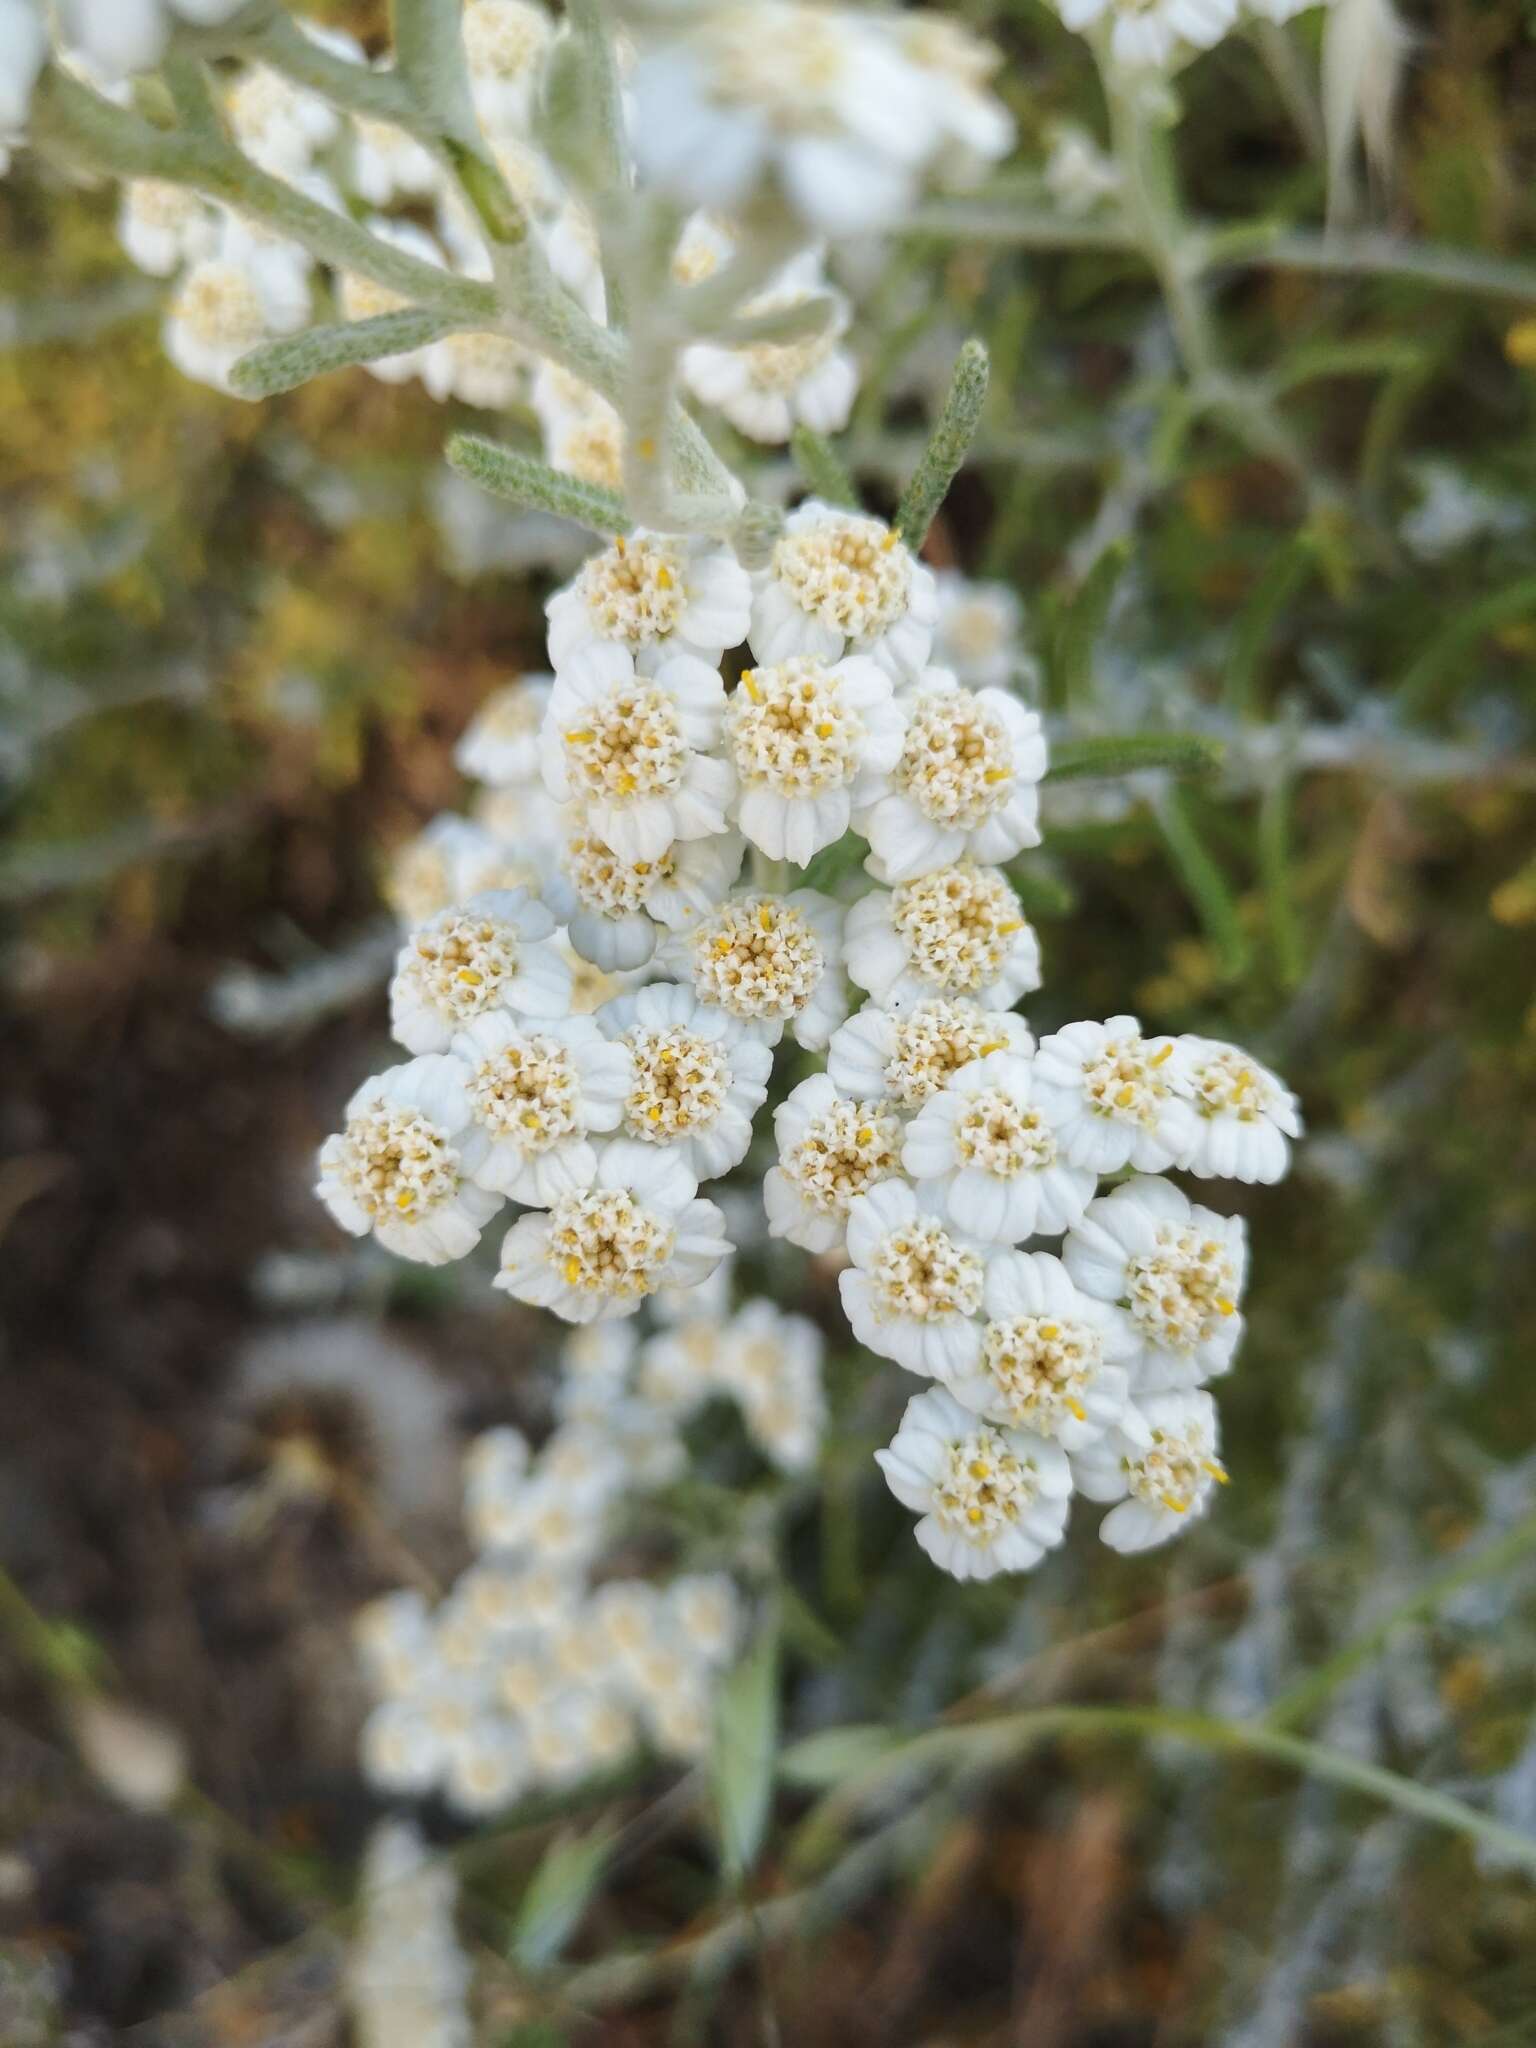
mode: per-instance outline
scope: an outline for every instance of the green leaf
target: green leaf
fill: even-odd
[[[765,1624],[748,1652],[730,1673],[718,1695],[714,1739],[709,1771],[724,1871],[733,1882],[741,1883],[753,1867],[763,1840],[771,1804],[778,1731],[778,1631],[776,1619]]]
[[[791,454],[815,496],[832,505],[859,508],[860,501],[857,489],[840,457],[823,436],[803,424],[795,427],[791,439]]]
[[[1315,537],[1305,529],[1273,556],[1257,581],[1233,628],[1224,685],[1227,704],[1237,717],[1252,713],[1262,661],[1277,625],[1288,604],[1317,569],[1318,559]]]
[[[852,1774],[860,1772],[901,1746],[901,1737],[884,1724],[863,1723],[824,1730],[798,1741],[783,1752],[779,1761],[780,1777],[796,1787],[818,1790],[835,1788]]]
[[[1198,777],[1214,773],[1222,763],[1224,749],[1219,741],[1198,734],[1150,733],[1094,737],[1059,743],[1053,747],[1045,781],[1116,777],[1149,770],[1162,770],[1181,777]]]
[[[574,1933],[595,1892],[615,1838],[614,1832],[599,1828],[584,1836],[564,1832],[551,1844],[525,1890],[513,1926],[509,1950],[512,1961],[531,1971],[542,1971],[555,1961]]]
[[[1195,907],[1227,980],[1238,978],[1247,966],[1249,946],[1233,892],[1219,864],[1206,846],[1189,805],[1177,787],[1169,787],[1157,809],[1156,814],[1173,867]]]
[[[985,345],[974,337],[964,343],[958,354],[948,393],[928,443],[902,497],[894,526],[902,539],[914,553],[921,547],[937,512],[967,454],[979,423],[989,383],[989,358]]]
[[[254,400],[269,397],[295,388],[325,373],[409,352],[428,345],[463,325],[452,317],[422,309],[406,308],[359,321],[322,326],[259,346],[241,358],[232,369],[229,382],[237,394]]]
[[[448,462],[460,474],[498,496],[566,518],[604,536],[629,533],[633,523],[622,498],[617,493],[557,472],[537,459],[473,435],[453,435],[445,450]]]
[[[1263,793],[1258,820],[1258,862],[1267,915],[1270,945],[1279,982],[1287,990],[1297,987],[1305,971],[1305,947],[1294,899],[1290,840],[1291,778],[1288,770],[1276,776]]]
[[[1525,576],[1453,612],[1402,676],[1397,692],[1397,709],[1400,716],[1423,715],[1442,709],[1461,683],[1469,679],[1472,654],[1483,639],[1536,613],[1536,576]]]
[[[1063,708],[1087,697],[1092,680],[1093,656],[1130,554],[1130,540],[1122,536],[1103,550],[1059,615],[1049,649],[1048,672],[1052,701]]]

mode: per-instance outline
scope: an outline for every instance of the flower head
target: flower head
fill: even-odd
[[[1221,40],[1237,18],[1239,0],[1055,0],[1065,26],[1083,34],[1106,22],[1111,53],[1118,64],[1157,70],[1166,67],[1183,46],[1206,50]]]
[[[1138,1388],[1187,1387],[1229,1371],[1244,1326],[1239,1307],[1246,1268],[1246,1238],[1242,1219],[1225,1217],[1194,1203],[1172,1183],[1157,1177],[1136,1177],[1091,1203],[1068,1233],[1062,1252],[1067,1269],[1081,1291],[1124,1307],[1139,1343]]]
[[[466,0],[462,24],[464,48],[476,114],[489,135],[499,136],[528,130],[542,64],[554,36],[554,26],[547,12],[531,0]]]
[[[686,930],[723,899],[739,875],[744,849],[740,835],[735,830],[702,838],[676,841],[655,859],[624,860],[591,830],[580,824],[560,847],[560,866],[544,892],[552,910],[567,923],[572,945],[586,959],[608,971],[641,967],[651,959],[661,929]]]
[[[1023,606],[1012,586],[995,582],[974,582],[953,570],[939,570],[936,579],[938,610],[932,654],[935,667],[950,671],[970,689],[1007,689],[1027,660],[1021,645]]]
[[[843,1307],[856,1337],[870,1349],[916,1373],[948,1381],[975,1368],[982,1334],[976,1319],[983,1301],[987,1248],[947,1227],[903,1180],[888,1179],[853,1199],[848,1212],[847,1247],[853,1267],[839,1275]]]
[[[739,892],[685,934],[676,934],[669,947],[670,960],[687,976],[700,1000],[724,1010],[768,1046],[776,1045],[787,1026],[801,1047],[819,1051],[847,1010],[842,971],[842,910],[836,903],[816,891],[800,889],[783,896],[764,891]]]
[[[696,1199],[697,1181],[674,1151],[661,1151],[629,1139],[615,1139],[602,1148],[587,1184],[559,1196],[548,1212],[525,1215],[506,1233],[497,1284],[516,1298],[549,1309],[569,1322],[589,1322],[631,1314],[661,1285],[686,1286],[704,1279],[729,1251],[720,1214],[713,1203]]]
[[[772,1061],[772,1051],[735,1019],[700,1002],[691,990],[679,984],[655,983],[605,1005],[598,1022],[629,1059],[631,1080],[620,1111],[624,1133],[644,1145],[677,1151],[698,1179],[715,1179],[739,1163],[750,1145],[753,1119],[765,1098]]]
[[[475,1182],[522,1203],[543,1205],[588,1182],[596,1164],[590,1135],[615,1129],[632,1076],[625,1048],[610,1044],[591,1017],[571,1016],[530,1021],[503,1010],[492,1010],[470,1020],[454,1037],[453,1050],[469,1070],[467,1089],[472,1119],[483,1142],[468,1155]]]
[[[751,440],[772,446],[788,442],[797,423],[824,435],[839,433],[847,425],[860,375],[853,357],[838,343],[851,317],[846,299],[826,284],[816,252],[807,252],[792,263],[767,290],[742,309],[745,318],[794,313],[795,309],[823,297],[830,299],[830,317],[816,330],[785,341],[766,340],[735,348],[700,342],[686,349],[682,361],[683,380],[700,400],[719,409],[728,421]]]
[[[906,723],[899,753],[880,789],[860,808],[859,827],[872,844],[871,870],[883,882],[905,881],[966,857],[985,862],[1005,862],[1024,847],[1038,844],[1038,784],[1046,769],[1046,748],[1038,717],[1003,689],[963,690],[946,671],[930,668],[904,692],[899,707]]]
[[[892,702],[890,679],[874,661],[856,655],[831,664],[812,654],[745,671],[726,705],[725,738],[739,786],[738,815],[744,837],[774,859],[786,859],[803,868],[819,850],[843,837],[864,784],[891,769],[901,742],[901,716]]]
[[[918,675],[927,659],[938,609],[933,573],[912,555],[893,528],[870,516],[809,499],[790,514],[767,567],[754,577],[749,643],[758,663],[777,664],[800,655],[835,662],[846,653],[869,655],[898,685]]]
[[[472,1135],[467,1070],[460,1061],[439,1054],[411,1060],[365,1082],[348,1104],[345,1128],[322,1146],[317,1192],[341,1227],[358,1236],[372,1232],[388,1250],[423,1263],[440,1265],[470,1252],[502,1198],[472,1182],[465,1163]]]
[[[548,675],[524,675],[502,686],[485,699],[455,748],[455,764],[465,774],[498,788],[537,783],[541,772],[540,734],[554,680]]]
[[[193,264],[186,272],[172,302],[164,328],[164,345],[173,362],[189,377],[222,390],[229,390],[229,376],[236,362],[262,342],[303,325],[309,314],[308,284],[286,269],[267,270],[225,255],[211,255]]]
[[[894,1008],[936,997],[969,999],[986,1008],[1006,1009],[1040,981],[1040,945],[1010,884],[1000,870],[964,860],[888,889],[873,890],[851,907],[847,920],[848,975],[880,1004]]]
[[[1052,1255],[1008,1250],[989,1261],[983,1300],[985,1322],[976,1370],[949,1383],[960,1403],[995,1422],[1050,1438],[1070,1451],[1091,1442],[1119,1421],[1130,1396],[1129,1366],[1139,1345],[1120,1311],[1078,1290],[1060,1260]]]
[[[876,1457],[897,1500],[921,1516],[915,1532],[918,1543],[940,1568],[961,1579],[987,1579],[1002,1572],[1028,1570],[1063,1539],[1073,1482],[1067,1458],[1058,1446],[1032,1434],[983,1422],[941,1386],[915,1396],[907,1405],[896,1437]]]
[[[1296,1098],[1276,1075],[1235,1046],[1187,1035],[1180,1041],[1182,1080],[1188,1089],[1196,1120],[1195,1137],[1175,1163],[1201,1176],[1231,1178],[1246,1182],[1272,1183],[1282,1179],[1289,1165],[1289,1141],[1301,1135],[1301,1120]]]
[[[650,533],[640,529],[590,556],[572,581],[548,601],[549,653],[556,672],[563,672],[586,648],[616,645],[628,650],[638,671],[650,673],[670,654],[685,653],[716,669],[724,651],[745,639],[750,615],[751,580],[729,549],[706,541]]]
[[[118,235],[127,256],[139,269],[158,277],[169,277],[184,265],[213,256],[220,241],[220,226],[217,213],[201,196],[181,185],[157,179],[138,179],[124,185],[118,220]]]
[[[985,1241],[1013,1244],[1037,1234],[1056,1235],[1079,1217],[1095,1192],[1096,1175],[1064,1161],[1051,1119],[1034,1098],[1032,1061],[1007,1050],[995,1050],[960,1068],[920,1109],[906,1136],[902,1164],[922,1190],[932,1190],[946,1218],[957,1228]]]
[[[717,671],[692,654],[670,654],[651,677],[638,672],[628,649],[616,644],[593,644],[558,672],[541,739],[546,787],[557,801],[582,804],[590,829],[626,861],[656,861],[674,842],[723,833],[734,782],[729,766],[712,751],[719,741],[725,694]]]
[[[765,1176],[763,1193],[770,1233],[817,1253],[832,1250],[843,1242],[852,1201],[879,1183],[899,1176],[902,1128],[891,1104],[877,1097],[860,1099],[839,1095],[830,1076],[822,1073],[799,1083],[777,1110],[773,1119],[780,1160]]]
[[[893,1107],[908,1115],[915,1113],[963,1066],[989,1053],[1006,1051],[1022,1058],[1034,1051],[1034,1039],[1024,1019],[1013,1011],[987,1010],[968,998],[929,998],[893,1011],[871,1002],[835,1030],[828,1048],[828,1075],[840,1093],[863,1098],[889,1097]]]
[[[1101,1175],[1129,1165],[1148,1173],[1177,1163],[1198,1138],[1179,1041],[1172,1038],[1146,1039],[1135,1017],[1120,1014],[1103,1022],[1087,1021],[1072,1024],[1040,1041],[1035,1063],[1035,1098],[1055,1126],[1064,1159]]]
[[[549,912],[522,889],[489,892],[471,899],[461,909],[443,910],[413,932],[401,950],[390,990],[392,1031],[398,1040],[413,1052],[444,1051],[456,1033],[477,1018],[501,1009],[531,1018],[555,1019],[569,1013],[570,974],[551,940],[555,925]]]
[[[1074,1485],[1088,1500],[1117,1502],[1100,1526],[1101,1539],[1118,1551],[1133,1552],[1151,1548],[1176,1536],[1207,1511],[1213,1487],[1226,1483],[1227,1474],[1219,1461],[1219,1437],[1216,1405],[1207,1392],[1184,1390],[1139,1395],[1109,1432],[1072,1455]]]

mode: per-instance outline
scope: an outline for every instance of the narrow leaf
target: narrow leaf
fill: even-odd
[[[1226,877],[1205,843],[1186,799],[1175,787],[1168,788],[1156,813],[1173,867],[1193,903],[1226,978],[1235,980],[1245,969],[1250,951],[1236,901]]]
[[[974,337],[963,344],[957,358],[949,390],[930,439],[901,500],[895,525],[902,539],[914,552],[922,546],[933,520],[967,454],[979,423],[989,382],[989,359],[985,345]]]
[[[751,1648],[726,1679],[718,1698],[710,1775],[724,1870],[733,1882],[740,1883],[750,1871],[760,1849],[769,1815],[777,1744],[777,1705],[778,1652],[777,1625],[771,1622],[763,1627]]]
[[[1305,949],[1293,894],[1290,828],[1292,782],[1288,767],[1265,788],[1257,821],[1259,867],[1267,913],[1269,937],[1277,976],[1282,987],[1290,991],[1301,982],[1305,966]]]
[[[1258,579],[1234,625],[1228,657],[1224,688],[1227,706],[1238,717],[1250,715],[1254,707],[1261,664],[1285,609],[1317,567],[1316,545],[1310,533],[1304,531],[1273,556]]]
[[[1442,709],[1461,683],[1471,680],[1474,672],[1470,659],[1480,641],[1536,613],[1536,578],[1527,575],[1453,613],[1403,674],[1395,697],[1398,717],[1422,716]]]
[[[1086,696],[1092,681],[1093,656],[1130,554],[1130,541],[1123,536],[1102,551],[1060,615],[1049,652],[1048,670],[1053,702],[1064,707]]]
[[[231,387],[241,396],[257,400],[288,391],[331,371],[409,352],[428,345],[463,325],[451,317],[422,309],[406,308],[354,322],[325,325],[261,345],[237,361],[231,373]]]
[[[511,1960],[529,1970],[538,1972],[554,1962],[574,1933],[595,1892],[615,1838],[611,1831],[597,1829],[584,1836],[564,1832],[551,1844],[525,1890],[514,1921],[510,1943]]]
[[[827,1729],[802,1739],[784,1751],[779,1762],[779,1775],[795,1787],[817,1790],[835,1788],[846,1779],[900,1747],[901,1737],[883,1724],[865,1723]]]
[[[1222,743],[1201,734],[1151,733],[1086,738],[1053,746],[1046,781],[1115,777],[1150,770],[1162,770],[1181,777],[1210,775],[1220,766],[1223,756]]]
[[[815,496],[832,505],[857,508],[860,502],[857,490],[840,458],[825,438],[814,430],[802,424],[795,427],[791,439],[791,453]]]
[[[537,459],[472,435],[456,435],[447,443],[446,458],[456,471],[498,496],[569,519],[601,535],[628,534],[633,523],[619,494],[555,471]]]

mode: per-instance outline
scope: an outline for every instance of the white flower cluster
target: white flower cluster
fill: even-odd
[[[356,1643],[377,1702],[363,1727],[361,1760],[369,1783],[389,1795],[416,1798],[439,1792],[465,1818],[499,1814],[533,1791],[556,1792],[623,1763],[644,1746],[667,1758],[692,1762],[707,1744],[718,1677],[736,1651],[743,1617],[733,1581],[719,1574],[684,1575],[663,1586],[641,1579],[593,1579],[623,1495],[675,1477],[680,1449],[668,1418],[614,1392],[628,1366],[624,1351],[595,1331],[573,1338],[560,1398],[567,1415],[535,1456],[518,1430],[499,1427],[475,1439],[465,1462],[465,1519],[478,1556],[435,1609],[415,1591],[394,1592],[368,1605],[356,1619]],[[580,1419],[584,1403],[600,1398],[601,1418]]]
[[[1181,54],[1214,47],[1245,18],[1278,23],[1327,0],[1054,0],[1065,26],[1079,33],[1104,35],[1114,61],[1128,68],[1162,69]]]
[[[359,1917],[346,1968],[346,1986],[359,2048],[472,2048],[474,2029],[468,2010],[473,1974],[454,1927],[459,1887],[451,1859],[431,1852],[416,1826],[391,1817],[374,1828],[365,1851],[358,1898]]]

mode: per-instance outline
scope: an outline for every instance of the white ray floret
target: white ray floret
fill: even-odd
[[[1198,1175],[1269,1184],[1282,1180],[1289,1166],[1289,1141],[1300,1137],[1302,1127],[1298,1101],[1278,1077],[1237,1046],[1187,1035],[1180,1040],[1181,1068],[1195,1114],[1197,1134],[1174,1163]]]
[[[1072,1488],[1071,1468],[1061,1447],[1036,1435],[982,1421],[941,1386],[917,1395],[908,1403],[892,1445],[875,1454],[894,1496],[921,1518],[914,1533],[920,1546],[939,1567],[959,1579],[988,1579],[1000,1573],[1030,1569],[1063,1539]]]
[[[739,1163],[751,1143],[753,1120],[766,1095],[773,1054],[746,1026],[717,1008],[702,1004],[688,987],[672,983],[654,983],[604,1006],[598,1020],[604,1032],[624,1051],[630,1066],[630,1081],[620,1109],[624,1133],[650,1147],[676,1150],[698,1180],[715,1179]]]
[[[118,217],[118,236],[124,250],[135,266],[150,275],[167,278],[184,266],[210,257],[217,251],[221,236],[219,213],[198,194],[181,185],[156,179],[140,179],[124,184]]]
[[[619,1125],[634,1078],[626,1048],[611,1044],[592,1017],[569,1016],[531,1021],[504,1010],[492,1010],[471,1020],[453,1037],[452,1050],[469,1070],[468,1094],[471,1114],[484,1143],[466,1155],[475,1182],[523,1204],[542,1206],[590,1182],[596,1164],[592,1135],[610,1132]]]
[[[935,572],[938,609],[932,652],[934,666],[952,671],[961,683],[972,689],[1007,689],[1027,660],[1022,646],[1023,604],[1013,587],[998,582],[975,582],[953,569]]]
[[[554,24],[545,9],[529,0],[466,0],[462,23],[464,49],[476,114],[489,135],[496,137],[525,133],[530,126],[541,69],[554,35]]]
[[[1013,1011],[989,1010],[966,998],[950,999],[932,997],[894,1011],[871,1002],[836,1029],[829,1044],[827,1072],[840,1094],[864,1099],[889,1098],[893,1106],[908,1115],[916,1112],[962,1067],[986,1054],[1007,1051],[1024,1058],[1034,1050],[1034,1038],[1022,1016]]]
[[[831,663],[818,656],[802,655],[744,671],[727,703],[724,740],[738,780],[738,818],[744,838],[771,858],[802,866],[846,833],[856,804],[862,803],[894,767],[902,744],[903,718],[893,701],[890,678],[875,661],[855,655]]]
[[[1040,944],[1006,876],[998,869],[964,860],[888,889],[873,889],[849,909],[846,926],[846,954],[849,977],[879,1004],[899,1009],[935,997],[970,999],[988,1009],[1008,1010],[1020,996],[1040,985]]]
[[[903,56],[921,74],[927,108],[938,129],[936,170],[945,184],[970,184],[1013,149],[1016,131],[1013,118],[989,87],[1004,61],[998,48],[937,9],[933,7],[896,12],[879,18]]]
[[[861,232],[895,223],[916,191],[919,170],[939,138],[925,79],[876,24],[852,12],[775,0],[740,1],[696,13],[683,29],[644,52],[633,76],[633,145],[644,182],[688,204],[736,215],[772,177],[812,229],[834,235]]]
[[[342,273],[338,293],[342,313],[348,321],[359,321],[405,310],[410,302],[400,293],[358,272]],[[422,262],[446,268],[444,250],[431,234],[414,222],[378,215],[365,222],[370,234]],[[430,355],[430,346],[375,359],[365,366],[371,376],[385,383],[402,384],[422,374]]]
[[[1065,1161],[1049,1114],[1035,1098],[1032,1061],[1002,1049],[985,1054],[960,1069],[923,1104],[906,1135],[902,1154],[904,1170],[925,1190],[931,1188],[946,1219],[960,1230],[989,1243],[1017,1244],[1034,1235],[1058,1235],[1080,1216],[1096,1191],[1096,1174]]]
[[[586,959],[608,972],[643,967],[651,958],[664,930],[687,930],[723,900],[739,877],[745,846],[735,829],[703,838],[674,841],[658,858],[626,861],[585,825],[578,824],[559,848],[559,866],[544,892],[552,911],[566,923],[572,945]]]
[[[814,890],[800,889],[785,895],[759,890],[739,892],[687,933],[675,934],[661,955],[662,964],[689,981],[701,1001],[723,1009],[770,1047],[777,1044],[785,1029],[807,1050],[821,1050],[848,1010],[842,948],[843,910],[834,900]]]
[[[1038,786],[1047,766],[1047,751],[1038,716],[1004,689],[963,689],[949,671],[930,667],[902,692],[898,705],[905,724],[900,750],[881,789],[860,805],[856,823],[873,848],[869,870],[884,882],[905,881],[964,858],[995,863],[1009,860],[1023,848],[1039,844]]]
[[[1229,1371],[1244,1328],[1239,1306],[1246,1272],[1246,1232],[1242,1219],[1224,1217],[1192,1201],[1170,1181],[1143,1175],[1092,1202],[1066,1236],[1062,1257],[1071,1276],[1082,1291],[1124,1307],[1140,1346],[1135,1372],[1137,1388],[1188,1387]]]
[[[724,651],[745,639],[751,612],[751,580],[730,549],[706,540],[658,534],[639,529],[588,558],[573,580],[547,602],[549,657],[560,674],[590,648],[617,645],[628,651],[639,671],[650,674],[669,654],[689,654],[717,669]]]
[[[877,518],[810,499],[789,515],[766,568],[754,574],[749,641],[754,660],[765,665],[783,662],[797,656],[815,656],[832,663],[847,653],[868,655],[899,685],[916,677],[927,662],[938,610],[934,574],[910,552],[895,530]]]
[[[1128,1165],[1151,1174],[1177,1163],[1196,1144],[1198,1133],[1180,1042],[1171,1036],[1146,1039],[1135,1016],[1117,1015],[1103,1021],[1075,1022],[1041,1040],[1035,1059],[1035,1098],[1053,1122],[1064,1158],[1099,1174],[1115,1172]]]
[[[639,674],[628,649],[618,644],[592,644],[558,671],[541,736],[544,781],[556,802],[582,805],[589,828],[626,861],[656,861],[673,843],[725,832],[734,783],[732,769],[717,753],[726,698],[718,671],[693,654],[670,653],[652,676]]]
[[[700,400],[717,408],[748,439],[772,446],[788,442],[797,423],[824,435],[838,434],[847,424],[860,377],[853,356],[838,344],[850,321],[847,298],[826,284],[818,253],[809,250],[786,267],[768,289],[741,309],[745,318],[788,313],[820,296],[830,299],[831,315],[818,330],[796,339],[731,348],[699,342],[683,352],[682,379]]]
[[[501,1009],[529,1019],[556,1019],[569,1014],[571,976],[553,941],[554,922],[550,912],[524,889],[485,892],[456,909],[444,910],[413,931],[401,950],[390,989],[391,1030],[399,1042],[415,1053],[444,1051],[457,1031],[486,1014]]]
[[[844,1243],[850,1204],[880,1182],[899,1176],[902,1127],[892,1105],[878,1096],[863,1098],[840,1095],[829,1075],[820,1073],[798,1084],[774,1113],[774,1126],[780,1161],[765,1176],[763,1194],[770,1233],[818,1254],[829,1251]]]
[[[838,1277],[843,1306],[855,1335],[866,1347],[914,1372],[945,1381],[973,1371],[980,1355],[982,1308],[988,1247],[948,1227],[905,1181],[893,1179],[880,1182],[849,1204],[846,1245],[852,1266]]]
[[[1238,18],[1238,0],[1055,0],[1064,25],[1078,33],[1106,32],[1113,60],[1129,68],[1163,69],[1185,48],[1200,50],[1212,47],[1226,35]]]
[[[1122,1312],[1078,1290],[1060,1259],[1050,1254],[1010,1250],[996,1254],[988,1263],[983,1302],[985,1321],[977,1370],[948,1383],[960,1403],[996,1423],[1033,1431],[1073,1451],[1093,1441],[1118,1422],[1130,1398],[1130,1367],[1140,1347]]]
[[[501,1205],[501,1197],[471,1182],[464,1160],[474,1143],[466,1067],[450,1056],[434,1055],[411,1060],[367,1080],[348,1103],[344,1130],[327,1139],[321,1150],[318,1195],[344,1229],[357,1237],[372,1232],[389,1251],[423,1263],[440,1264],[465,1256],[475,1245],[484,1226]]]
[[[220,253],[194,263],[185,273],[170,306],[162,331],[166,352],[185,376],[227,392],[231,370],[241,357],[272,337],[289,333],[304,325],[311,309],[308,284],[286,267],[259,267]]]
[[[519,676],[493,692],[483,703],[455,746],[454,763],[465,774],[498,788],[537,784],[541,778],[540,734],[554,679],[545,673]]]
[[[826,1423],[827,1408],[822,1371],[824,1343],[820,1330],[807,1318],[782,1312],[773,1301],[758,1299],[746,1303],[725,1334],[720,1365],[721,1379],[736,1399],[750,1434],[771,1462],[784,1472],[794,1474],[810,1470],[816,1464]]]
[[[1072,1456],[1073,1479],[1078,1491],[1090,1500],[1117,1503],[1099,1526],[1103,1542],[1120,1552],[1137,1552],[1158,1545],[1181,1533],[1207,1511],[1214,1486],[1226,1483],[1227,1475],[1219,1460],[1219,1431],[1216,1404],[1204,1390],[1177,1390],[1138,1395],[1113,1429]]]
[[[588,1322],[632,1314],[659,1285],[685,1286],[702,1281],[729,1251],[720,1213],[712,1202],[697,1199],[697,1182],[675,1151],[665,1151],[627,1139],[615,1139],[599,1153],[593,1178],[587,1187],[561,1196],[547,1213],[525,1215],[506,1233],[496,1285],[519,1299],[549,1309],[569,1322]]]

